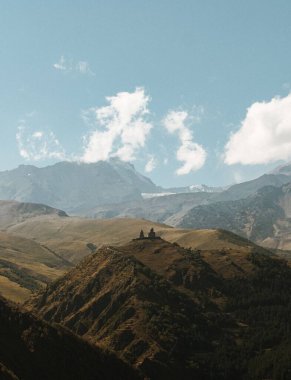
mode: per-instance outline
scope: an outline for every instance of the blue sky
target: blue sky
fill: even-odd
[[[201,183],[212,185],[223,185],[250,179],[270,170],[277,165],[291,159],[291,25],[290,20],[291,4],[289,0],[218,1],[158,0],[38,1],[2,2],[0,8],[0,49],[1,54],[0,89],[0,170],[10,169],[24,163],[42,166],[64,159],[90,162],[115,156],[133,162],[137,169],[149,176],[158,184],[166,186],[180,186]]]

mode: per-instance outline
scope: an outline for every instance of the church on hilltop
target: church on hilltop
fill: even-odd
[[[145,236],[144,232],[142,229],[140,232],[139,238],[133,240],[143,240],[150,239],[148,240],[162,239],[158,236],[157,236],[154,230],[154,228],[151,228],[148,234],[148,236]]]

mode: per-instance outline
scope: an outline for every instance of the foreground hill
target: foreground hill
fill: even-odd
[[[19,308],[9,303],[0,296],[0,379],[17,379],[22,380],[45,379],[49,380],[56,379],[73,379],[77,380],[81,379],[88,380],[136,379],[137,375],[127,366],[113,355],[89,344],[74,335],[68,331],[56,325],[53,326],[40,320],[26,312],[21,311]]]
[[[7,200],[14,200],[25,202],[43,203],[66,211],[66,212],[83,214],[89,209],[97,206],[101,204],[122,202],[131,200],[142,199],[141,192],[156,192],[157,188],[150,180],[137,172],[132,165],[120,161],[115,158],[107,162],[101,161],[95,164],[84,164],[73,162],[61,162],[51,166],[40,168],[30,165],[21,165],[16,169],[4,172],[0,172],[0,199]]]
[[[206,319],[199,312],[199,306],[183,293],[179,292],[160,276],[130,254],[124,253],[113,247],[103,247],[95,254],[89,257],[63,278],[54,284],[38,298],[31,302],[39,311],[39,315],[48,320],[60,322],[79,334],[104,347],[109,347],[132,364],[142,369],[151,378],[176,378],[180,374],[186,377],[188,371],[186,363],[192,356],[193,352],[208,346],[206,333],[203,338],[198,330],[203,331],[207,323]],[[160,244],[154,243],[155,247],[159,248]],[[169,244],[164,243],[167,250]],[[193,371],[194,375],[200,371]],[[61,293],[63,298],[58,298]]]
[[[291,283],[291,271],[285,263],[267,251],[253,245],[247,249],[216,249],[205,251],[186,249],[161,239],[153,240],[136,240],[119,247],[105,246],[87,258],[74,269],[29,301],[26,306],[45,319],[60,323],[93,342],[112,349],[131,364],[140,369],[151,379],[230,379],[287,378],[289,363],[291,335],[289,312],[291,303],[290,289]],[[236,238],[231,233],[228,238],[235,242]],[[279,356],[285,347],[286,352]]]

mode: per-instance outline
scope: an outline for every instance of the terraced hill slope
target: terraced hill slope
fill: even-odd
[[[138,378],[136,373],[114,355],[88,343],[59,326],[53,326],[36,318],[0,297],[0,379],[14,379],[23,380],[42,379],[47,380],[58,379],[67,380],[65,379],[76,380],[82,379],[91,380],[106,379],[110,380],[115,379],[125,380]]]

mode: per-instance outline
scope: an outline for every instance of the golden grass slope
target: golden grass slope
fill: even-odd
[[[13,201],[4,200],[0,200],[0,229],[4,229],[33,217],[44,215],[55,215],[61,217],[65,217],[66,213],[61,210],[56,209],[42,204],[34,203],[28,203]]]
[[[0,232],[0,293],[7,298],[16,302],[22,302],[29,297],[30,293],[44,286],[48,283],[56,279],[65,273],[72,265],[45,247],[34,241],[26,238],[9,234],[5,232]]]
[[[32,218],[8,228],[8,232],[34,239],[48,247],[67,260],[76,263],[92,252],[92,247],[89,243],[93,244],[98,248],[104,245],[122,245],[139,236],[141,228],[146,234],[152,226],[158,235],[170,242],[175,242],[187,248],[189,247],[202,250],[217,249],[236,249],[237,247],[249,249],[254,246],[252,243],[234,234],[218,230],[200,230],[180,229],[142,219],[131,219],[123,218],[103,220],[96,220],[72,217],[66,218],[60,218],[53,216],[43,216]]]

